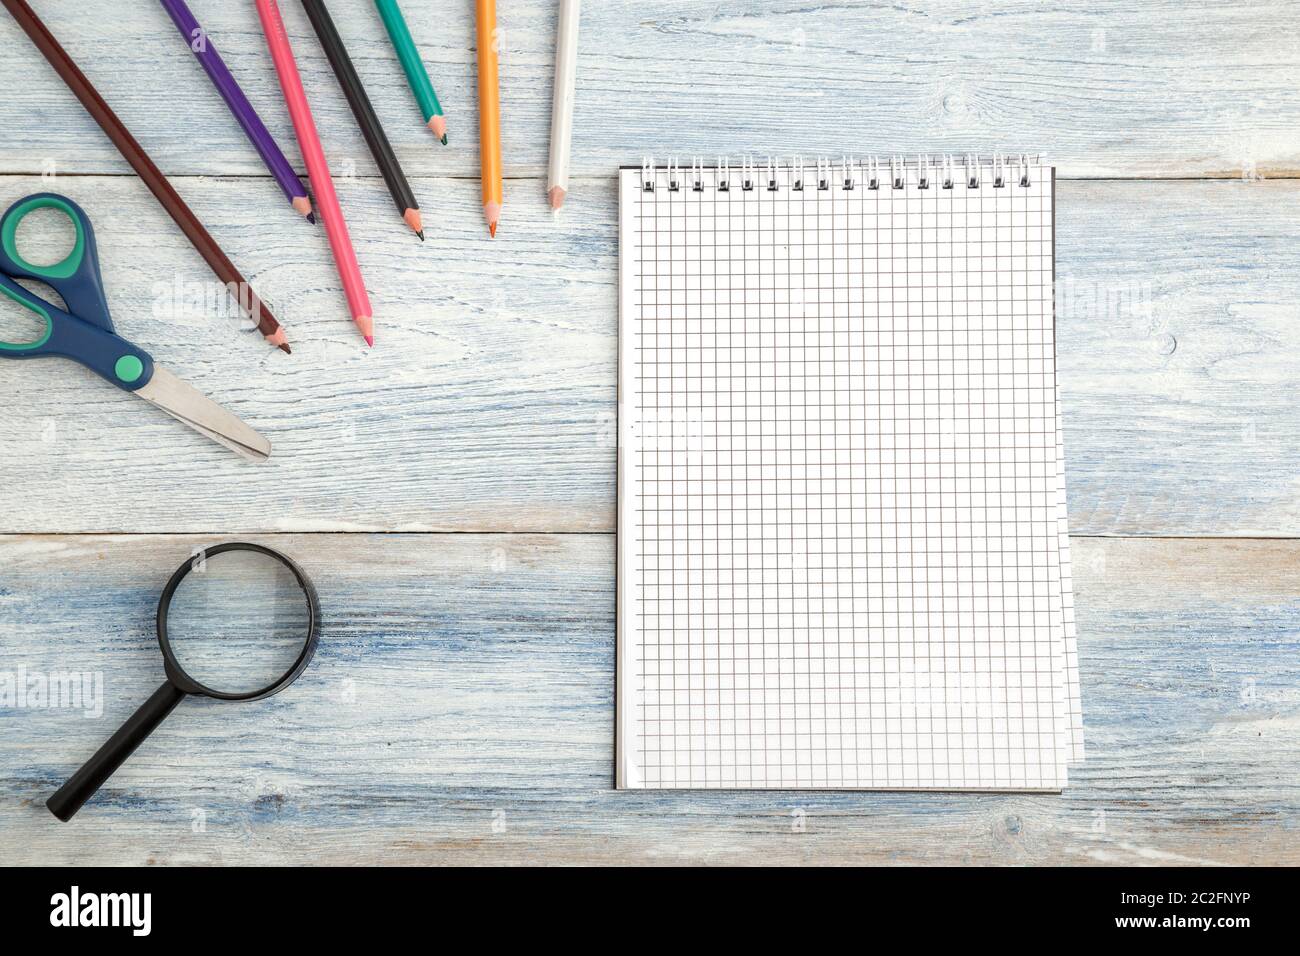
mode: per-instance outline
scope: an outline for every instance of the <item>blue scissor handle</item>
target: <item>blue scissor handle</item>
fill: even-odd
[[[51,355],[65,356],[82,364],[124,390],[135,391],[147,384],[153,375],[153,363],[149,354],[116,335],[105,298],[93,230],[86,212],[67,197],[42,192],[17,201],[0,218],[0,292],[45,319],[45,333],[33,342],[21,343],[0,342],[0,358],[30,358]],[[52,266],[38,266],[26,261],[18,251],[16,237],[19,223],[27,215],[40,208],[54,208],[68,215],[76,230],[76,242],[67,257]],[[71,312],[60,309],[11,280],[10,276],[36,280],[51,286],[61,296]]]

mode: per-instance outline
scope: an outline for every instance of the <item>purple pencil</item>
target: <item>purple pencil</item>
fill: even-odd
[[[207,35],[183,0],[159,0],[187,43],[295,210],[315,222],[306,188],[233,77]]]

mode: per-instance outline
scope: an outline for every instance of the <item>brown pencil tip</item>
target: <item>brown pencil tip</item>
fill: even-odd
[[[292,354],[291,347],[286,343],[279,344],[278,348],[286,354]]]
[[[282,327],[276,327],[274,331],[269,334],[264,336],[267,342],[287,353],[291,352],[290,351],[285,333]]]
[[[557,186],[549,190],[549,196],[550,204],[553,210],[558,210],[562,208],[566,197],[566,190],[561,187]]]

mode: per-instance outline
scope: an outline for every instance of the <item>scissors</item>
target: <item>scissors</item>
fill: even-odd
[[[17,201],[0,218],[0,292],[44,319],[44,332],[30,343],[0,342],[0,358],[23,359],[58,355],[78,362],[124,391],[132,392],[212,440],[252,461],[265,461],[272,451],[268,441],[245,423],[154,362],[150,355],[115,332],[103,286],[96,244],[90,219],[81,207],[68,198],[52,193],[38,193]],[[23,259],[17,248],[17,231],[21,220],[32,212],[50,207],[67,215],[76,229],[75,243],[67,257],[54,265],[36,266]],[[60,309],[13,281],[14,277],[36,280],[54,289],[63,298],[68,311]]]

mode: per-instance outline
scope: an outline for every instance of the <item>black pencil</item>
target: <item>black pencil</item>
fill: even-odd
[[[378,119],[334,23],[323,0],[302,0],[303,5],[368,145],[402,217],[422,241],[424,236],[419,208],[409,183]]]

